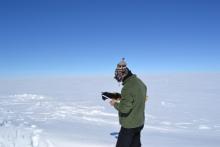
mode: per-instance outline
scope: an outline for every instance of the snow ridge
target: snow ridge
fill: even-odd
[[[24,124],[19,124],[18,126],[11,121],[5,120],[1,120],[0,123],[0,147],[54,147],[50,141],[49,140],[45,140],[41,135],[42,130],[40,129],[36,129],[38,128],[34,125],[29,126]]]

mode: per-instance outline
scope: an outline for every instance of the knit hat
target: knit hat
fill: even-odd
[[[125,58],[121,58],[123,59],[118,63],[116,68],[115,71],[115,77],[114,77],[118,82],[122,82],[124,77],[128,74],[129,69],[127,67],[127,63],[125,62]]]
[[[125,58],[121,58],[123,59],[117,64],[117,68],[124,67],[128,66],[127,65],[126,61],[125,63]]]

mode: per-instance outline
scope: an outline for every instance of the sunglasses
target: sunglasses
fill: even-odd
[[[125,65],[117,65],[118,68],[125,68],[127,66]]]

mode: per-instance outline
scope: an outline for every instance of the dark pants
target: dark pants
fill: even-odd
[[[116,147],[141,147],[141,143],[140,139],[141,135],[141,130],[142,130],[144,126],[140,126],[142,127],[132,128],[125,128],[121,127],[118,138],[117,142]]]

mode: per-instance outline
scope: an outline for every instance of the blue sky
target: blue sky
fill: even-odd
[[[113,74],[116,65],[122,57],[126,58],[129,67],[135,72],[140,73],[199,72],[220,72],[220,66],[220,2],[212,0],[167,0],[165,3],[164,0],[127,1],[117,0],[54,0],[0,0],[0,75],[39,75],[98,74]]]

